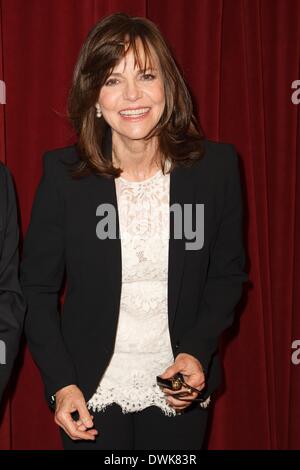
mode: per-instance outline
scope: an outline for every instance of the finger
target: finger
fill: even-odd
[[[62,420],[61,418],[61,414],[60,412],[59,417],[55,416],[55,423],[60,426],[63,430],[71,439],[76,440],[80,440],[80,438],[73,435],[69,428],[65,426],[64,421],[64,417]],[[98,431],[94,430],[90,430],[86,433],[90,432],[93,434],[98,434]],[[77,425],[77,422],[73,420],[74,425]],[[85,428],[81,430],[85,430],[87,428],[83,427]]]
[[[170,406],[177,407],[185,406],[189,404],[189,402],[185,400],[178,400],[174,398],[169,397],[166,401]]]
[[[82,424],[82,420],[80,419],[79,419],[75,422]],[[90,415],[90,417],[93,421],[94,420],[94,416],[92,415]]]
[[[85,426],[83,424],[82,420],[80,419],[76,420],[74,420],[75,423],[78,428],[83,426],[84,428]]]
[[[76,423],[77,427],[77,430],[82,431],[86,431],[87,429],[83,424],[79,425]]]
[[[67,435],[72,439],[72,438],[67,429],[62,423],[57,423],[63,430],[65,433]],[[72,440],[77,440],[78,439],[74,439]]]
[[[174,394],[186,392],[186,389],[182,387],[180,388],[182,389],[176,390],[169,389],[167,388],[163,388],[162,391],[167,395],[174,395]]]
[[[90,418],[93,420],[94,420],[94,416],[90,414]],[[81,422],[81,419],[78,419],[77,422]]]
[[[182,400],[173,399],[169,399],[171,400],[167,400],[170,406],[175,407],[186,407],[190,405],[193,401],[194,400],[186,400],[180,399]]]
[[[86,434],[97,435],[98,435],[98,431],[95,429],[86,429],[82,424],[82,429],[80,428],[77,430],[82,431],[86,431]]]
[[[82,398],[77,404],[77,410],[79,414],[79,419],[86,428],[91,428],[93,425],[93,421],[89,412],[86,405],[85,401]]]
[[[95,429],[88,429],[83,425],[81,425],[77,427],[77,430],[82,431],[86,431],[86,432],[91,434],[93,435],[97,435],[98,433],[99,432]]]
[[[164,379],[166,378],[170,378],[174,376],[178,372],[178,368],[173,365],[169,367],[164,371],[164,373],[159,375],[160,377]]]
[[[87,428],[83,423],[81,419],[76,420],[78,421],[74,421],[76,424],[79,430],[86,430]],[[94,418],[94,417],[92,414],[91,417],[92,421]]]
[[[181,407],[173,407],[176,412],[184,411],[187,407],[188,406],[185,406]]]
[[[187,408],[191,405],[190,403],[186,403],[182,405],[181,406],[170,403],[169,402],[169,406],[172,408],[177,411],[178,409],[178,411],[183,410]]]
[[[90,434],[88,431],[82,431],[78,430],[78,429],[70,414],[68,413],[64,413],[61,420],[62,423],[66,429],[69,436],[73,439],[78,438],[78,439],[89,440],[94,440],[95,436]]]
[[[172,406],[179,407],[183,406],[187,406],[191,404],[194,400],[196,398],[197,394],[195,393],[188,396],[190,397],[185,399],[185,397],[181,398],[182,397],[177,398],[173,396],[169,396],[167,399],[167,402]]]
[[[186,405],[180,406],[174,406],[170,405],[176,412],[183,411],[187,409],[189,405],[187,403]]]
[[[91,429],[87,430],[87,433],[92,435],[97,436],[99,434],[97,430],[95,429]]]

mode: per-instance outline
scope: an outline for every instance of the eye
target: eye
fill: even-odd
[[[143,77],[151,77],[150,80],[148,79],[145,80],[147,81],[151,81],[155,79],[155,75],[151,74],[143,74]]]
[[[109,86],[114,85],[117,80],[118,79],[110,79],[104,84],[107,86]]]

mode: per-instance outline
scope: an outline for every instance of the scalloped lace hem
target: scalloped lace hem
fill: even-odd
[[[92,409],[94,411],[105,411],[106,407],[114,403],[118,404],[121,408],[123,414],[140,411],[150,406],[156,406],[160,408],[165,415],[170,416],[176,416],[177,412],[171,406],[167,404],[166,400],[160,396],[154,395],[146,397],[142,402],[140,399],[134,402],[130,401],[125,397],[118,396],[115,389],[111,389],[109,390],[98,390],[96,394],[88,401],[87,405],[88,409]],[[210,395],[204,402],[197,404],[203,408],[207,408],[211,401]]]
[[[123,413],[124,414],[132,412],[140,411],[150,406],[156,406],[160,408],[164,414],[168,416],[172,416],[176,415],[176,411],[170,406],[166,403],[165,398],[155,395],[149,396],[141,400],[141,396],[137,399],[133,401],[131,396],[131,400],[125,397],[120,396],[117,390],[113,389],[107,390],[98,390],[96,394],[90,399],[87,405],[89,409],[93,409],[93,411],[103,411],[110,405],[114,403],[118,404],[121,408]],[[134,393],[134,389],[132,392]]]

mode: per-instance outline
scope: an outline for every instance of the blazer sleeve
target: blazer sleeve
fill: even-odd
[[[1,221],[0,232],[1,237],[0,250],[0,329],[1,351],[0,380],[0,399],[7,383],[19,348],[19,341],[22,330],[26,305],[19,282],[19,233],[16,201],[14,188],[10,172],[4,165],[1,165],[0,202],[0,217]]]
[[[25,324],[25,331],[29,348],[35,361],[39,368],[45,385],[46,398],[51,405],[51,398],[60,388],[72,384],[76,384],[76,375],[74,365],[65,345],[61,331],[60,318],[58,307],[60,290],[65,268],[65,254],[63,224],[64,206],[58,185],[56,158],[50,152],[46,152],[43,157],[44,171],[34,198],[29,227],[26,234],[21,265],[21,282],[28,305],[28,309]]]
[[[224,177],[226,177],[223,210],[217,234],[210,251],[210,259],[207,278],[200,304],[196,324],[181,338],[178,353],[183,352],[193,355],[200,361],[206,374],[209,370],[209,365],[213,355],[216,351],[221,333],[233,323],[236,306],[242,295],[243,285],[248,279],[248,275],[244,272],[245,262],[245,254],[243,242],[243,212],[239,166],[238,158],[234,146],[230,144],[224,145],[224,154],[221,158],[226,158]]]

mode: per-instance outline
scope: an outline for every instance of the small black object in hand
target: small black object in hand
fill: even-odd
[[[182,399],[178,397],[185,397],[193,391],[196,391],[199,395],[191,401],[197,401],[202,402],[206,399],[203,397],[204,389],[200,391],[190,385],[185,383],[183,375],[181,373],[177,373],[172,378],[164,379],[159,376],[156,377],[157,385],[163,388],[167,388],[174,391],[180,390],[183,387],[187,389],[187,392],[180,392],[177,394],[171,394],[174,396],[178,399]]]
[[[182,374],[180,373],[178,373],[173,376],[173,377],[166,379],[164,379],[159,376],[157,376],[157,383],[159,386],[167,388],[175,391],[181,389],[184,382],[184,379]]]

